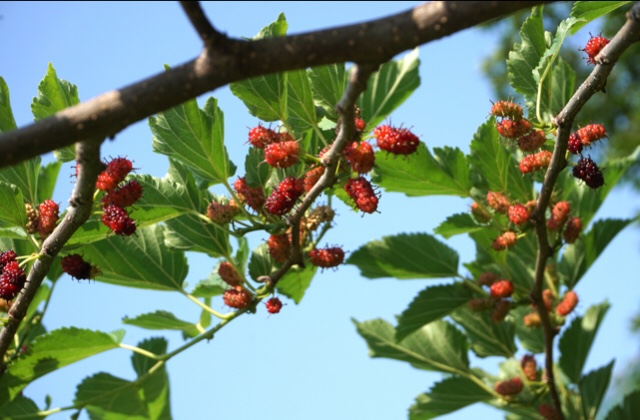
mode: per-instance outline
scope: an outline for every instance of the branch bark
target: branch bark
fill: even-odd
[[[568,144],[568,140],[575,117],[592,96],[596,93],[604,90],[607,79],[618,59],[629,46],[640,40],[640,3],[636,3],[627,15],[627,21],[610,42],[599,54],[596,58],[596,66],[589,76],[581,85],[559,114],[555,117],[555,122],[558,127],[557,141],[555,145],[551,162],[546,173],[534,213],[531,219],[535,221],[535,226],[538,248],[533,288],[531,294],[531,300],[537,307],[544,333],[545,343],[545,373],[551,396],[557,412],[562,413],[561,404],[554,378],[553,341],[557,331],[552,327],[549,315],[542,300],[542,292],[547,260],[556,252],[548,242],[545,213],[549,205],[552,193],[560,172],[566,168],[567,164],[566,156]]]
[[[23,128],[0,135],[0,167],[8,166],[88,138],[112,137],[126,127],[138,121],[230,83],[260,75],[348,61],[364,64],[376,64],[387,61],[399,53],[479,24],[546,1],[496,2],[430,2],[405,12],[369,22],[289,36],[248,41],[228,38],[218,33],[202,14],[192,6],[187,5],[185,9],[190,20],[206,44],[202,54],[194,60],[134,84],[106,93]]]

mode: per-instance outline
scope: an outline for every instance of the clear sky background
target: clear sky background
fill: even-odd
[[[201,343],[168,363],[173,416],[177,419],[403,419],[415,397],[441,378],[440,374],[417,370],[401,362],[369,358],[365,342],[356,332],[350,318],[362,321],[379,317],[393,323],[415,295],[434,280],[364,280],[354,266],[342,266],[336,271],[327,270],[316,277],[299,306],[289,301],[280,314],[270,316],[263,310],[233,322],[208,343]],[[29,107],[50,61],[60,77],[77,85],[82,101],[163,71],[163,64],[178,65],[199,55],[201,43],[176,2],[60,3],[0,2],[0,73],[10,88],[13,111],[19,127],[34,121]],[[472,29],[421,47],[421,87],[392,116],[393,123],[411,127],[429,147],[456,146],[468,153],[470,140],[479,125],[486,120],[493,98],[479,68],[480,59],[493,50],[496,35]],[[125,343],[134,345],[146,338],[163,335],[170,339],[170,350],[184,343],[179,333],[151,332],[121,324],[121,319],[164,308],[184,320],[196,320],[200,311],[179,294],[122,288],[96,282],[76,282],[65,276],[61,279],[45,319],[47,329],[73,326],[104,331],[126,328]],[[580,298],[579,313],[607,298],[612,304],[586,364],[589,371],[617,358],[616,373],[638,353],[638,339],[629,333],[629,320],[638,310],[638,285],[640,238],[637,228],[627,228],[615,240],[576,288]],[[235,37],[252,36],[284,11],[291,34],[371,19],[411,8],[419,2],[205,2],[204,9],[217,28]],[[407,198],[397,193],[383,193],[378,214],[362,216],[342,206],[334,229],[326,238],[327,244],[341,244],[346,251],[354,251],[367,241],[402,232],[429,232],[449,215],[467,210],[471,201],[448,197]],[[134,378],[129,351],[116,349],[67,367],[34,382],[23,392],[42,407],[46,394],[52,396],[52,408],[71,404],[77,383],[101,370],[126,379]],[[151,152],[151,134],[145,120],[123,131],[103,146],[103,157],[127,155],[141,172],[163,177],[168,167],[167,157]],[[242,175],[248,129],[259,122],[245,111],[244,105],[225,88],[212,92],[225,114],[226,143],[231,157]],[[623,188],[615,191],[596,217],[631,217],[638,211],[639,201],[636,192]],[[217,261],[189,254],[190,272],[187,280],[191,285],[207,277]],[[500,411],[474,404],[443,419],[501,418]],[[53,199],[65,207],[72,187],[71,164],[65,164]],[[473,243],[461,235],[446,242],[461,254],[462,263],[474,259]],[[496,373],[500,358],[472,359],[475,365]],[[268,237],[265,233],[251,236],[252,249]],[[587,28],[575,36],[578,43],[587,42]],[[213,308],[225,311],[221,298]],[[49,418],[68,418],[70,411]]]

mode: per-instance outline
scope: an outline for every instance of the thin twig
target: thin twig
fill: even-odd
[[[260,75],[343,62],[374,63],[385,62],[401,52],[519,10],[548,2],[544,1],[500,2],[475,1],[471,2],[430,2],[405,12],[368,22],[295,35],[250,41],[226,38],[221,48],[205,48],[201,56],[191,61],[121,89],[108,92],[35,123],[0,135],[0,167],[8,166],[74,143],[83,139],[111,137],[131,124],[227,84]]]
[[[614,65],[625,50],[632,44],[640,40],[640,3],[636,3],[628,14],[626,23],[596,58],[597,64],[589,76],[577,90],[564,108],[555,118],[555,122],[558,127],[557,139],[551,162],[545,176],[544,180],[532,219],[535,223],[535,227],[538,245],[534,283],[530,298],[537,307],[544,333],[545,345],[545,372],[549,390],[557,412],[562,413],[561,404],[554,379],[553,340],[557,333],[556,329],[551,325],[551,321],[542,299],[542,291],[547,260],[552,256],[555,251],[549,244],[546,227],[545,212],[549,204],[553,190],[560,172],[567,167],[566,155],[569,136],[575,117],[591,97],[597,92],[603,91],[608,77]]]
[[[336,171],[342,152],[348,141],[353,138],[355,133],[354,106],[359,95],[366,90],[367,83],[373,72],[378,69],[378,65],[364,64],[366,65],[355,65],[351,71],[349,82],[342,97],[336,106],[336,111],[341,114],[341,123],[339,132],[332,146],[323,156],[322,160],[325,167],[325,171],[303,200],[289,216],[288,222],[292,230],[292,248],[290,258],[275,272],[270,275],[270,284],[275,285],[293,265],[302,263],[302,257],[299,237],[300,221],[306,212],[324,190],[332,186],[336,180]]]
[[[76,144],[76,159],[80,165],[77,182],[69,200],[70,206],[64,218],[49,237],[43,242],[38,260],[33,264],[24,287],[14,302],[8,313],[8,321],[0,333],[0,376],[5,372],[6,366],[4,357],[40,285],[48,273],[54,258],[79,227],[88,219],[91,213],[96,180],[101,169],[102,165],[100,161],[100,146],[103,139],[94,139],[80,142]]]
[[[223,34],[217,31],[209,21],[201,7],[199,2],[195,1],[180,1],[180,4],[189,20],[196,30],[199,36],[203,41],[207,47],[213,47],[223,45],[227,42],[228,38]]]

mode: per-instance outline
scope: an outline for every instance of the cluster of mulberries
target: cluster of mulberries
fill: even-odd
[[[489,290],[489,297],[483,298],[475,298],[470,300],[468,304],[472,311],[477,312],[491,310],[491,318],[493,322],[497,323],[502,321],[508,314],[512,306],[511,297],[514,291],[514,284],[509,280],[500,278],[495,274],[491,272],[485,272],[480,275],[476,281],[479,286],[483,286]]]
[[[133,170],[132,162],[126,158],[118,157],[108,162],[105,170],[99,174],[96,184],[96,188],[106,192],[101,201],[103,212],[102,217],[102,221],[110,230],[119,235],[129,236],[135,233],[136,229],[135,221],[130,217],[126,208],[131,206],[137,202],[142,196],[142,187],[136,180],[132,180],[121,186],[121,184],[129,173]]]
[[[546,311],[554,315],[550,317],[553,326],[561,325],[563,321],[563,318],[567,316],[574,310],[578,303],[578,296],[575,291],[571,290],[567,291],[558,303],[557,300],[553,292],[549,288],[542,291],[542,301]],[[535,310],[523,316],[523,321],[524,325],[530,328],[536,328],[540,326],[541,322],[539,313]],[[536,306],[532,304],[533,309],[536,309]]]
[[[24,286],[26,279],[26,274],[17,261],[17,254],[12,250],[11,250],[0,253],[0,298],[4,299],[8,301],[13,300]]]

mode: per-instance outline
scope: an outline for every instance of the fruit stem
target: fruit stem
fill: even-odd
[[[131,352],[137,353],[154,360],[161,360],[161,357],[155,354],[148,351],[135,346],[130,345],[121,343],[120,342],[119,347],[123,349],[133,351]]]
[[[190,300],[195,303],[199,306],[204,310],[210,313],[220,319],[225,320],[230,319],[234,313],[235,312],[229,313],[224,315],[219,313],[203,303],[196,298],[190,294],[183,291],[181,291],[182,294]]]

